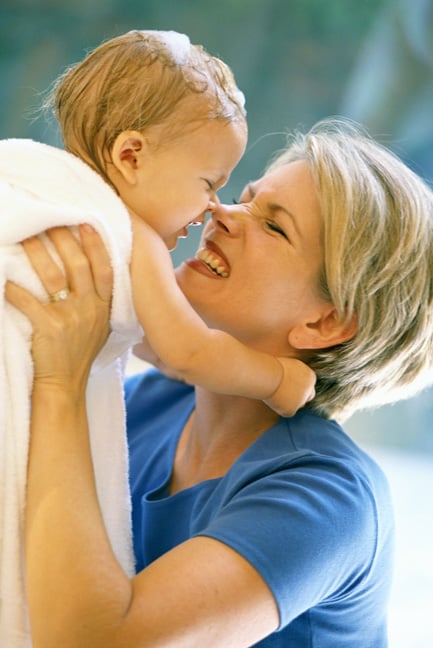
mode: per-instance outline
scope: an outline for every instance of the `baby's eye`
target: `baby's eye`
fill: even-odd
[[[288,238],[285,232],[273,221],[265,221],[266,226],[271,230],[281,235],[285,238],[288,239]]]

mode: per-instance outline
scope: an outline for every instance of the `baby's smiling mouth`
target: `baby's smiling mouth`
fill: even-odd
[[[216,253],[207,247],[198,250],[196,257],[203,263],[215,274],[223,278],[227,278],[230,273],[230,269],[226,261],[220,256]]]

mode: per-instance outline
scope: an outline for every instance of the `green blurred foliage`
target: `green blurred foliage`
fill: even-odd
[[[42,121],[32,122],[33,113],[40,103],[40,95],[66,66],[82,58],[86,51],[108,38],[133,28],[172,29],[186,32],[193,42],[202,43],[212,53],[218,55],[230,64],[247,98],[250,130],[249,150],[240,168],[239,188],[244,179],[257,176],[273,151],[284,144],[284,132],[297,127],[310,127],[318,118],[339,112],[339,104],[359,50],[381,4],[380,0],[232,0],[213,2],[199,0],[76,0],[73,4],[59,1],[3,0],[0,10],[0,70],[1,74],[0,101],[3,108],[0,118],[0,136],[34,137],[52,143],[58,143],[53,129]]]
[[[53,125],[41,118],[35,119],[43,94],[55,78],[70,64],[83,58],[86,52],[104,40],[131,29],[172,29],[187,33],[193,42],[202,44],[229,64],[246,96],[250,134],[248,150],[220,197],[228,201],[239,194],[244,183],[259,176],[272,153],[284,145],[287,132],[297,128],[307,128],[323,117],[339,114],[361,121],[377,137],[393,148],[423,175],[433,176],[432,64],[433,0],[217,0],[97,0],[0,0],[0,137],[29,137],[60,146],[60,139]],[[433,450],[431,391],[416,399],[355,417],[346,427],[361,439]],[[193,231],[187,242],[183,242],[173,256],[176,263],[196,248],[198,234]]]

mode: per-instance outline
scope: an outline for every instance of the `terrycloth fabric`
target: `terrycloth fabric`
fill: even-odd
[[[28,626],[23,563],[23,531],[25,508],[26,469],[29,439],[30,399],[33,373],[30,351],[31,327],[27,319],[4,300],[4,284],[8,278],[26,287],[41,299],[48,298],[45,291],[30,265],[19,242],[52,226],[63,225],[73,226],[83,222],[89,222],[100,232],[109,251],[114,271],[114,285],[111,326],[112,334],[96,360],[92,369],[87,396],[91,441],[98,495],[107,530],[117,558],[128,574],[134,573],[130,519],[124,403],[123,398],[123,370],[130,345],[142,336],[133,305],[129,275],[129,262],[132,238],[129,216],[123,204],[106,182],[78,158],[61,150],[29,140],[0,140],[0,285],[2,298],[0,302],[0,646],[7,648],[27,648],[31,645]]]

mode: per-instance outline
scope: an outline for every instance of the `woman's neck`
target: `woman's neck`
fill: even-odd
[[[262,402],[238,397],[212,393],[197,387],[196,392],[196,407],[185,427],[179,441],[174,464],[170,491],[173,493],[203,481],[223,476],[238,458],[259,436],[276,422],[279,417]]]

